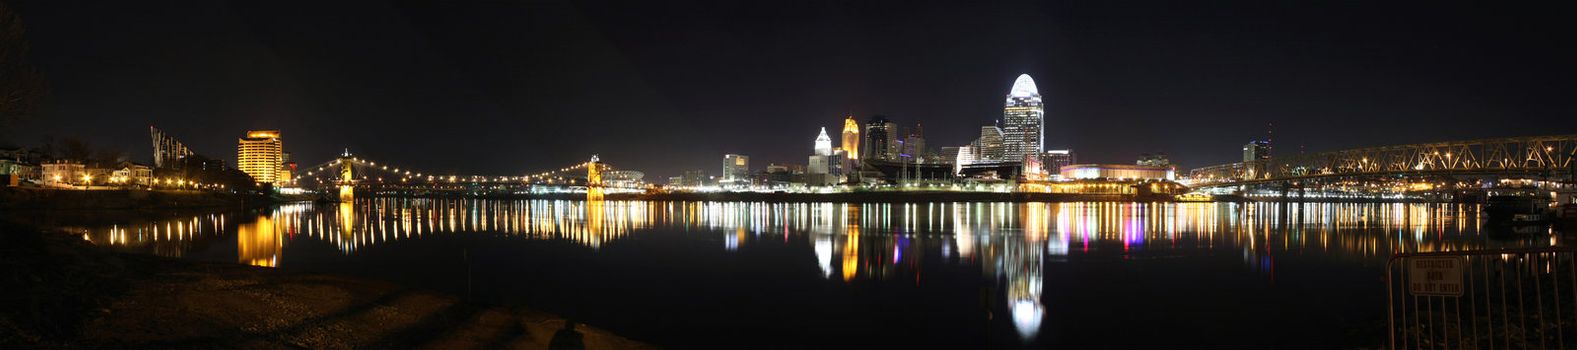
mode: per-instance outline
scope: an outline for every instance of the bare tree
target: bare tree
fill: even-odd
[[[46,83],[39,71],[27,61],[28,49],[23,23],[17,13],[0,1],[0,132],[8,129],[13,122],[37,111],[46,93]]]

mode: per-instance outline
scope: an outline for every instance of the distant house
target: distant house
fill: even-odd
[[[84,164],[65,161],[55,161],[42,164],[42,168],[41,179],[45,184],[53,186],[68,186],[84,184],[83,176],[87,174]]]
[[[119,169],[116,169],[110,176],[110,183],[115,185],[128,186],[136,186],[147,187],[152,186],[153,174],[153,170],[150,166],[129,162],[122,162]]]
[[[110,183],[112,175],[116,170],[111,168],[87,167],[82,174],[87,175],[82,182],[90,185],[101,185]]]
[[[10,187],[18,186],[24,181],[33,180],[37,180],[39,175],[39,168],[34,165],[23,163],[10,159],[0,159],[0,184]]]

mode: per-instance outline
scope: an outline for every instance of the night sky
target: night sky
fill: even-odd
[[[755,170],[771,162],[805,163],[819,126],[836,135],[843,115],[887,115],[904,127],[921,121],[931,146],[964,145],[1001,114],[1003,99],[1018,73],[1032,74],[1046,102],[1048,148],[1072,147],[1082,162],[1131,163],[1140,152],[1165,152],[1185,168],[1238,160],[1243,142],[1264,137],[1268,123],[1274,123],[1278,153],[1448,140],[1577,133],[1577,67],[1571,10],[1526,4],[1375,4],[1371,1],[1080,1],[1029,3],[1001,1],[918,2],[838,1],[605,2],[509,1],[463,2],[395,1],[11,1],[26,23],[34,62],[52,86],[46,108],[8,133],[22,144],[35,144],[45,135],[78,137],[149,161],[148,124],[156,125],[206,155],[234,161],[236,139],[247,129],[281,129],[286,149],[304,166],[326,161],[343,148],[379,161],[441,173],[514,175],[582,161],[594,153],[619,168],[645,170],[652,181],[691,168],[718,173],[724,152],[750,155]]]

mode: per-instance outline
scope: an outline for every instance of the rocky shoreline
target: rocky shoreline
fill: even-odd
[[[567,323],[563,318],[529,309],[475,303],[441,293],[409,289],[389,283],[323,275],[289,273],[271,269],[229,264],[197,263],[158,257],[103,251],[76,237],[11,223],[0,223],[0,274],[0,287],[6,291],[0,302],[0,348],[342,348],[489,348],[545,349]],[[577,330],[586,349],[652,348],[594,327],[578,326]]]

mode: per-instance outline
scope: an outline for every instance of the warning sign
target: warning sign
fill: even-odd
[[[1460,257],[1431,257],[1427,258],[1412,258],[1407,260],[1409,291],[1415,296],[1449,296],[1458,297],[1462,296],[1464,291],[1462,274],[1464,262]]]

